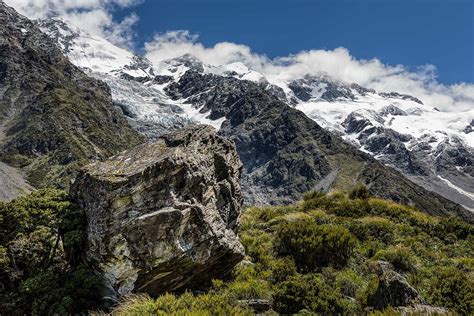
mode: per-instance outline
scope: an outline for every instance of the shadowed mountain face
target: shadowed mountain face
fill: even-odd
[[[1,2],[0,9],[0,159],[11,166],[23,169],[31,183],[36,186],[51,184],[67,185],[76,167],[84,161],[104,158],[140,142],[143,138],[129,126],[125,118],[113,107],[109,87],[104,83],[88,76],[66,58],[51,39],[37,28],[34,23],[23,17]]]

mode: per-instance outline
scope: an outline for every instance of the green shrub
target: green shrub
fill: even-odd
[[[89,268],[81,264],[78,259],[81,255],[84,241],[85,219],[83,213],[67,200],[67,194],[62,191],[47,189],[42,189],[8,203],[0,203],[0,249],[2,272],[0,276],[0,310],[7,314],[13,313],[20,314],[70,314],[88,310],[98,306],[100,281]]]
[[[375,260],[382,260],[390,262],[398,271],[405,272],[413,272],[416,270],[413,256],[408,248],[402,247],[394,247],[378,251],[373,258]]]
[[[266,262],[271,259],[272,249],[272,239],[270,235],[259,229],[250,229],[245,232],[241,232],[241,241],[245,248],[245,252],[251,258],[253,262]]]
[[[274,284],[280,283],[287,280],[289,277],[294,276],[297,272],[296,264],[292,258],[288,257],[282,258],[276,258],[272,263],[270,268],[271,274],[269,280]]]
[[[360,220],[351,222],[349,228],[350,230],[358,239],[363,241],[368,240],[376,240],[381,241],[386,244],[390,243],[393,239],[394,230],[394,226],[392,222],[384,218],[378,217],[367,217]]]
[[[304,221],[287,222],[280,225],[277,230],[276,234],[277,238],[276,245],[276,251],[281,256],[290,256],[294,259],[299,271],[304,272],[312,271],[319,267],[330,266],[343,266],[349,258],[356,243],[356,240],[350,232],[344,227],[337,225],[329,225],[325,224],[321,225],[309,220],[302,220]]]
[[[466,315],[472,315],[474,312],[474,279],[466,276],[460,269],[453,267],[437,267],[424,271],[425,284],[423,285],[427,300],[432,304],[445,307],[456,310],[459,313]]]
[[[461,239],[466,239],[470,235],[474,235],[474,226],[468,224],[455,217],[450,217],[441,220],[435,227],[434,235],[441,239],[446,240],[448,239],[447,236],[452,235],[450,243],[452,243],[452,240]]]
[[[243,281],[234,281],[229,284],[228,288],[229,294],[233,296],[234,298],[239,300],[252,299],[267,299],[271,298],[271,291],[269,285],[264,280],[258,280],[257,278]]]
[[[279,285],[273,297],[275,310],[280,313],[285,314],[292,314],[297,313],[302,310],[306,310],[310,312],[323,313],[342,313],[344,310],[344,306],[338,294],[322,280],[320,276],[316,274],[308,274],[302,275],[298,274],[289,278],[289,279]]]
[[[366,186],[362,184],[358,184],[348,192],[348,196],[351,200],[360,199],[366,200],[367,199],[370,197],[370,194]]]
[[[354,298],[356,298],[364,288],[365,283],[363,278],[353,270],[344,270],[337,274],[336,279],[336,287],[342,295]]]

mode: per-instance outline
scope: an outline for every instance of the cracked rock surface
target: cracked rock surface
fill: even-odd
[[[243,200],[239,184],[242,166],[233,142],[217,135],[212,127],[203,125],[189,127],[160,137],[156,142],[141,145],[119,154],[104,162],[95,163],[86,167],[77,178],[71,189],[71,196],[86,213],[88,220],[88,242],[86,256],[100,274],[104,277],[109,296],[118,297],[136,291],[157,295],[164,292],[199,287],[215,278],[226,276],[243,257],[244,250],[236,235],[241,207]]]

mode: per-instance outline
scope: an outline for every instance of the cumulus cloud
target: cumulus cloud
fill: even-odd
[[[151,42],[145,43],[145,47],[146,57],[153,61],[159,61],[174,58],[186,54],[191,54],[206,64],[217,66],[228,64],[234,62],[243,62],[247,65],[253,68],[259,68],[269,62],[267,58],[253,53],[248,46],[227,42],[221,42],[210,48],[205,47],[202,43],[197,42],[198,36],[185,30],[179,30],[156,34]]]
[[[139,20],[137,14],[132,14],[119,21],[115,21],[112,14],[113,9],[132,7],[143,2],[145,0],[4,0],[7,4],[13,7],[21,13],[31,19],[39,19],[55,17],[60,17],[81,28],[89,32],[106,38],[113,43],[122,47],[132,47],[134,35],[133,30],[133,25]]]
[[[376,58],[368,60],[356,59],[346,48],[337,48],[333,50],[317,50],[303,51],[293,55],[271,59],[266,56],[254,53],[249,46],[227,42],[221,42],[209,48],[198,42],[198,36],[187,31],[182,30],[156,34],[153,40],[145,44],[146,57],[155,62],[173,58],[189,53],[207,64],[215,66],[220,66],[235,62],[241,62],[250,68],[260,72],[268,78],[277,80],[290,80],[300,78],[307,74],[312,75],[326,74],[337,80],[354,83],[383,92],[397,92],[413,95],[421,99],[424,103],[444,111],[461,111],[474,109],[474,83],[462,83],[454,85],[446,85],[438,82],[436,67],[432,65],[423,65],[414,70],[407,69],[404,65],[388,65]]]

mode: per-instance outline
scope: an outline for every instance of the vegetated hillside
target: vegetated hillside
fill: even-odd
[[[242,216],[240,237],[246,249],[247,257],[234,272],[233,279],[226,283],[215,281],[212,289],[206,294],[165,295],[154,299],[144,296],[136,296],[125,301],[116,308],[114,314],[127,313],[143,314],[148,313],[160,315],[199,312],[205,315],[219,313],[252,314],[248,306],[270,307],[273,312],[288,314],[303,311],[321,313],[358,313],[373,310],[375,305],[388,313],[392,307],[382,308],[384,301],[378,294],[380,283],[376,268],[383,260],[393,265],[393,274],[400,273],[418,292],[418,302],[435,306],[441,306],[458,313],[469,314],[474,313],[474,227],[455,218],[442,218],[430,216],[408,207],[384,200],[369,198],[363,188],[356,188],[349,193],[337,192],[327,195],[319,193],[308,194],[303,202],[285,207],[249,208]],[[391,293],[391,297],[403,296],[401,291]]]
[[[326,195],[317,192],[306,195],[304,201],[290,206],[251,208],[244,211],[241,221],[240,238],[246,249],[246,258],[235,270],[231,279],[226,282],[215,280],[209,292],[187,293],[176,296],[169,294],[154,299],[139,294],[124,301],[114,309],[114,313],[151,314],[166,315],[175,313],[182,315],[193,313],[205,315],[228,314],[252,314],[257,310],[287,314],[303,310],[321,313],[346,313],[373,310],[375,306],[383,310],[384,300],[377,294],[381,284],[376,268],[383,259],[393,265],[392,275],[399,275],[418,291],[416,301],[467,314],[474,313],[474,227],[455,218],[432,217],[414,209],[387,201],[368,197],[365,187],[357,187],[348,193],[336,192]],[[45,189],[8,203],[0,203],[0,310],[8,314],[30,314],[77,313],[99,308],[101,303],[98,296],[100,281],[81,260],[85,229],[84,215],[67,200],[65,192]],[[388,287],[389,297],[403,297],[403,291]],[[411,290],[407,284],[405,291]]]
[[[113,106],[109,88],[106,84],[88,76],[65,57],[50,38],[39,30],[32,22],[1,2],[0,7],[0,160],[14,167],[22,168],[33,185],[58,184],[67,185],[71,177],[71,171],[80,164],[82,160],[93,160],[103,158],[141,142],[141,136],[130,127],[124,117]]]

